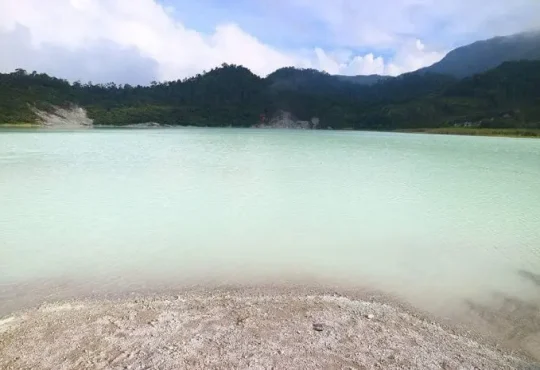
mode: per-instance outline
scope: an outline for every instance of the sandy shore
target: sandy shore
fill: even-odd
[[[540,369],[525,358],[494,347],[487,342],[439,324],[396,303],[383,303],[360,297],[305,290],[269,289],[199,289],[182,291],[173,295],[146,296],[127,296],[115,299],[91,299],[41,305],[37,308],[19,312],[0,320],[0,369],[200,369],[204,368],[309,369]]]

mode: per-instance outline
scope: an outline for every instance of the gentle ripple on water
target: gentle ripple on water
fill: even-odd
[[[202,281],[234,282],[314,280],[360,286],[369,284],[420,304],[436,303],[442,307],[468,299],[485,300],[495,291],[525,299],[534,294],[536,287],[517,273],[521,270],[540,274],[540,140],[347,132],[316,132],[268,130],[206,129],[172,129],[168,130],[99,130],[80,132],[0,132],[0,295],[9,293],[12,301],[38,281],[48,287],[62,280],[81,286],[93,280],[93,290],[126,289],[139,285]]]

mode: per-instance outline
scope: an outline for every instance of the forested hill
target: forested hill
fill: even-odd
[[[85,108],[95,124],[118,125],[152,121],[173,125],[224,126],[252,126],[282,110],[289,111],[301,120],[308,120],[318,116],[321,128],[342,128],[386,130],[440,127],[459,125],[486,127],[509,127],[540,128],[540,61],[505,62],[496,68],[461,80],[451,76],[431,73],[409,73],[396,78],[382,79],[370,86],[313,70],[301,70],[293,68],[283,68],[262,79],[243,67],[225,64],[204,74],[187,79],[143,86],[117,85],[113,83],[102,85],[73,83],[43,74],[21,70],[6,74],[0,74],[0,123],[33,122],[35,118],[32,108],[48,109],[51,105],[62,106],[76,104]]]
[[[472,75],[490,70],[507,61],[532,60],[540,60],[540,31],[532,31],[512,35],[496,37],[482,41],[478,41],[468,45],[457,48],[448,53],[442,60],[422,70],[432,73],[440,73],[454,76],[459,78],[468,77]]]

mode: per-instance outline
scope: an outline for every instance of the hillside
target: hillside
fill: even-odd
[[[440,61],[429,67],[420,70],[420,72],[425,72],[445,74],[460,78],[466,77],[492,69],[507,61],[534,60],[540,60],[540,31],[516,34],[509,36],[491,38],[491,39],[480,41],[461,47],[457,48],[449,53]]]
[[[46,109],[52,105],[61,106],[76,104],[85,108],[98,125],[120,125],[152,121],[172,125],[229,126],[247,127],[266,122],[278,111],[289,111],[300,120],[310,121],[314,116],[320,119],[320,128],[384,130],[463,126],[509,128],[540,128],[540,61],[506,62],[490,71],[460,80],[446,75],[430,73],[411,73],[379,82],[369,86],[340,80],[330,75],[312,70],[281,69],[265,78],[260,78],[244,67],[225,64],[205,74],[182,80],[161,83],[150,86],[72,84],[45,74],[29,73],[21,70],[8,74],[0,74],[0,123],[31,122],[36,118],[32,107]]]

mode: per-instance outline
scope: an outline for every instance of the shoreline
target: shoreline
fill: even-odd
[[[18,311],[0,319],[0,369],[32,368],[37,369],[104,368],[133,369],[157,368],[165,369],[223,367],[288,368],[386,368],[390,369],[413,368],[439,368],[534,369],[533,360],[524,354],[499,347],[497,339],[478,335],[466,327],[444,322],[388,296],[361,290],[338,291],[332,288],[293,286],[243,286],[209,287],[196,286],[175,291],[153,293],[143,292],[106,297],[89,297],[42,304],[36,307]]]
[[[330,130],[334,131],[373,132],[388,132],[395,133],[418,134],[450,135],[461,136],[499,137],[518,138],[540,138],[540,129],[517,129],[511,128],[493,129],[441,127],[439,128],[401,129],[389,131],[357,130],[350,128],[339,130]],[[93,128],[100,129],[117,129],[122,128],[129,129],[166,128],[197,127],[199,126],[185,126],[181,125],[173,126],[161,126],[143,127],[104,125],[99,125]],[[36,129],[43,128],[41,125],[32,123],[5,123],[0,125],[0,129]],[[198,128],[215,128],[213,127],[202,126]],[[254,127],[234,127],[237,128],[256,128]],[[226,127],[214,127],[217,128],[228,128]],[[316,131],[327,131],[325,130],[313,130]]]
[[[491,129],[483,128],[485,129],[473,128],[427,128],[425,129],[416,129],[396,130],[392,132],[416,134],[426,134],[445,135],[468,136],[495,137],[524,138],[540,138],[540,129],[516,129],[512,128],[496,129]]]

